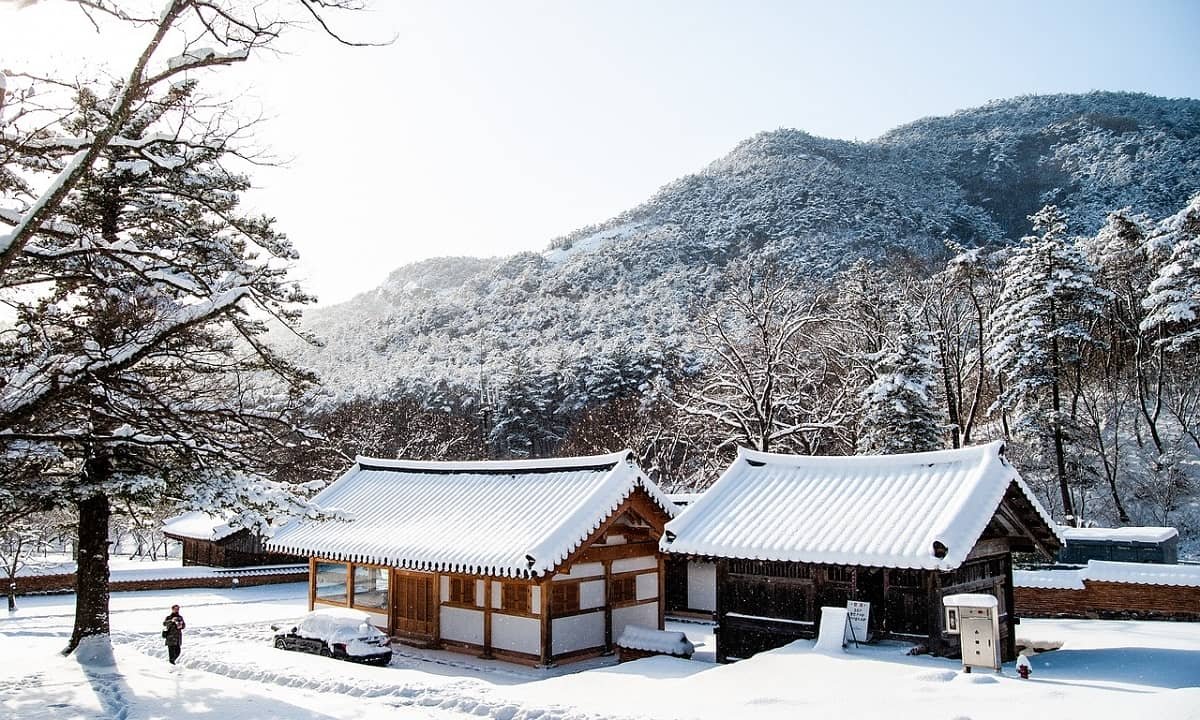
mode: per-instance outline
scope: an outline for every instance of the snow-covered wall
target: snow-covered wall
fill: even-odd
[[[492,644],[494,648],[537,655],[540,651],[540,623],[539,619],[499,614],[492,615]]]
[[[440,631],[442,639],[479,645],[483,645],[483,612],[474,610],[443,606],[440,615]]]
[[[558,655],[578,650],[603,646],[605,636],[605,621],[603,612],[596,612],[564,618],[553,619],[552,653]],[[614,635],[617,633],[614,612]]]

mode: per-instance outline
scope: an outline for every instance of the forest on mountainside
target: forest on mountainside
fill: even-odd
[[[1089,95],[1020,98],[910,124],[869,143],[847,143],[784,130],[755,136],[700,173],[669,184],[647,203],[605,223],[554,241],[545,253],[494,259],[438,258],[400,269],[379,289],[311,315],[306,327],[328,341],[323,348],[295,346],[293,358],[316,368],[326,381],[313,418],[328,440],[290,461],[299,476],[332,477],[356,454],[454,459],[595,453],[630,447],[659,482],[676,491],[702,488],[713,481],[738,445],[780,452],[825,453],[904,452],[1003,439],[1024,475],[1059,520],[1084,524],[1163,524],[1181,527],[1187,547],[1199,533],[1200,387],[1195,380],[1197,295],[1195,194],[1200,185],[1200,102],[1095,92]]]

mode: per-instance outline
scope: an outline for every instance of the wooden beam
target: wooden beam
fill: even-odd
[[[665,559],[661,552],[658,556],[657,581],[658,611],[658,625],[657,629],[663,630],[665,626],[665,600],[666,596],[665,587]]]
[[[574,559],[575,563],[602,562],[644,556],[653,556],[658,554],[658,548],[657,543],[626,543],[612,546],[592,546],[587,548]]]

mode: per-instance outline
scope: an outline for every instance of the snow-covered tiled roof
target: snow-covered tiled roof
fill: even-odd
[[[691,656],[695,648],[684,632],[661,630],[631,624],[627,624],[616,642],[619,647],[678,656]]]
[[[1052,533],[1056,526],[1011,465],[1003,458],[1003,442],[984,445],[925,453],[879,456],[802,456],[771,454],[742,449],[732,465],[713,486],[669,524],[661,545],[668,552],[703,556],[885,567],[948,570],[960,566],[995,513],[1010,486],[1017,486]]]
[[[231,526],[228,522],[228,516],[218,516],[200,511],[190,511],[163,521],[163,532],[168,535],[193,539],[214,541],[223,539],[238,532],[241,528]]]
[[[1190,587],[1200,587],[1200,566],[1192,565],[1120,562],[1089,560],[1088,565],[1081,571],[1083,580],[1098,582],[1113,582]]]
[[[1169,540],[1178,536],[1177,529],[1170,527],[1147,527],[1089,528],[1059,527],[1060,533],[1068,544],[1073,541],[1105,541],[1159,543]]]
[[[1069,570],[1014,571],[1013,578],[1015,587],[1085,590],[1084,581],[1174,586],[1183,587],[1200,587],[1200,565],[1119,562],[1090,560],[1085,567]]]
[[[1013,587],[1070,590],[1085,590],[1079,569],[1048,569],[1046,570],[1013,570]]]
[[[637,466],[628,450],[607,455],[530,461],[434,462],[358,458],[351,469],[313,499],[320,506],[349,514],[350,521],[295,520],[279,529],[268,544],[269,550],[420,570],[504,576],[530,576],[552,571],[635,490],[640,487],[670,516],[677,510],[659,489]]]

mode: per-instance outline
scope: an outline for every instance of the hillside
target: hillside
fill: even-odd
[[[442,258],[399,268],[382,286],[342,304],[311,312],[307,327],[327,341],[325,348],[291,346],[296,358],[321,372],[334,398],[414,395],[436,403],[474,395],[482,377],[502,376],[512,366],[555,368],[619,364],[643,380],[687,349],[685,337],[695,313],[710,298],[723,268],[748,256],[770,257],[782,269],[800,275],[828,276],[860,257],[940,257],[948,240],[966,246],[1007,243],[1029,231],[1026,216],[1048,202],[1066,209],[1076,233],[1094,233],[1109,210],[1125,206],[1158,218],[1176,210],[1200,187],[1200,101],[1118,93],[1027,96],[910,123],[867,143],[823,139],[795,130],[767,131],[747,140],[703,170],[670,183],[643,204],[603,223],[552,241],[544,254],[526,253],[500,259]]]

